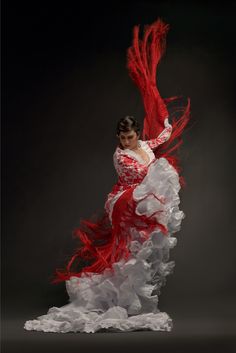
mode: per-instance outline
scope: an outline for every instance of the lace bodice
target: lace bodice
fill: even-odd
[[[124,150],[119,147],[117,147],[113,157],[114,166],[117,172],[118,176],[118,184],[121,185],[126,186],[139,183],[142,181],[147,172],[148,167],[151,162],[156,158],[152,150],[149,146],[147,142],[140,140],[139,141],[142,149],[145,151],[149,158],[149,162],[147,163],[143,160],[141,156],[135,152],[129,149],[124,149]]]

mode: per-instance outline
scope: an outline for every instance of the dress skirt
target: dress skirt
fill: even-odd
[[[166,276],[173,272],[175,261],[169,261],[169,251],[177,244],[177,238],[173,235],[181,228],[181,222],[185,215],[179,208],[180,199],[179,194],[180,186],[178,173],[170,163],[164,158],[158,158],[151,164],[146,175],[140,184],[134,188],[132,196],[136,202],[135,214],[148,216],[155,214],[156,220],[167,228],[167,234],[163,233],[159,227],[153,228],[148,237],[134,226],[128,229],[132,239],[129,243],[130,255],[128,259],[122,258],[112,265],[113,270],[106,269],[100,274],[94,273],[89,276],[83,274],[80,278],[73,276],[65,282],[69,300],[67,304],[61,307],[51,307],[46,314],[25,322],[24,326],[25,330],[32,330],[63,333],[74,332],[94,333],[100,330],[121,332],[139,330],[171,331],[173,324],[172,320],[166,312],[161,312],[158,308],[158,301],[161,287],[166,283]]]

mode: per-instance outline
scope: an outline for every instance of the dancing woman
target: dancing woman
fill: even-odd
[[[64,269],[57,269],[51,283],[65,282],[69,298],[69,303],[59,308],[51,307],[46,314],[26,322],[24,326],[25,330],[35,330],[49,332],[80,332],[93,333],[102,329],[111,331],[154,330],[171,331],[173,324],[168,314],[158,309],[158,296],[168,274],[172,273],[175,263],[169,260],[169,250],[176,245],[177,239],[173,234],[180,230],[181,222],[185,215],[179,208],[179,191],[184,182],[176,154],[182,142],[181,135],[189,120],[190,112],[190,99],[184,107],[171,107],[181,97],[161,98],[156,83],[156,70],[165,50],[167,33],[170,26],[159,19],[152,24],[145,27],[142,41],[139,37],[139,27],[135,25],[133,33],[133,42],[127,53],[127,65],[130,76],[140,91],[146,113],[143,125],[142,138],[139,124],[133,116],[127,116],[118,120],[116,132],[118,143],[114,153],[114,166],[118,175],[118,180],[107,197],[102,215],[95,219],[82,220],[80,227],[74,229],[73,234],[78,239],[79,243]]]

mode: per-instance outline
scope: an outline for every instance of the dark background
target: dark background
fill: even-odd
[[[216,3],[212,2],[151,1],[111,2],[78,2],[9,1],[2,6],[2,197],[2,301],[3,352],[64,352],[67,348],[71,352],[83,350],[94,352],[123,350],[175,352],[233,352],[235,348],[236,316],[235,253],[236,240],[235,217],[235,124],[235,2]],[[174,274],[169,277],[160,297],[159,307],[173,318],[174,327],[171,333],[151,332],[80,334],[58,334],[24,331],[23,326],[25,321],[46,313],[49,307],[65,305],[68,299],[64,284],[52,285],[49,281],[56,268],[63,266],[76,245],[71,233],[82,218],[91,216],[95,211],[103,208],[106,196],[116,181],[112,158],[117,142],[115,132],[117,120],[126,115],[133,115],[142,123],[144,114],[139,92],[130,79],[126,67],[126,50],[131,45],[133,25],[151,23],[160,17],[171,26],[167,38],[167,49],[158,70],[158,86],[163,97],[182,95],[191,99],[192,122],[184,135],[184,143],[181,149],[182,166],[187,185],[181,192],[181,208],[187,215],[177,236],[179,244],[172,250],[171,257],[176,263]]]

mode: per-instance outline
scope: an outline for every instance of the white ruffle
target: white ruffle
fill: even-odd
[[[141,214],[150,215],[155,212],[159,211],[156,216],[157,220],[168,228],[170,235],[180,230],[181,221],[185,216],[182,210],[181,212],[178,206],[180,202],[179,194],[180,187],[178,174],[165,158],[160,158],[150,165],[148,173],[143,180],[141,184],[136,187],[133,193],[133,196],[136,201],[140,201],[137,206],[136,212],[141,215]],[[146,198],[142,200],[145,196]]]
[[[148,329],[158,331],[172,331],[172,320],[167,313],[158,310],[158,297],[161,287],[166,283],[166,276],[173,272],[175,261],[169,261],[169,250],[176,245],[177,239],[171,235],[179,230],[184,214],[178,207],[180,201],[178,193],[180,188],[178,174],[165,158],[160,158],[151,165],[146,176],[140,185],[135,188],[133,196],[138,203],[136,213],[149,215],[159,210],[156,216],[158,221],[166,225],[169,231],[167,235],[163,235],[159,229],[154,230],[146,241],[143,233],[131,227],[132,240],[130,244],[131,255],[127,262],[123,259],[113,264],[113,271],[107,269],[101,274],[84,275],[80,278],[72,277],[65,283],[69,298],[69,303],[61,307],[51,307],[46,314],[38,317],[34,320],[26,321],[24,326],[25,330],[34,330],[48,332],[80,332],[93,333],[102,329],[113,331],[128,331]]]

